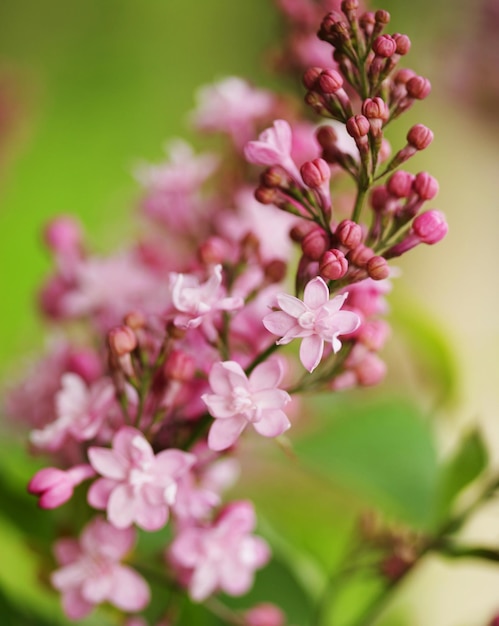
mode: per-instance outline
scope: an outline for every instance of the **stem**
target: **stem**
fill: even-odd
[[[369,183],[362,180],[365,176],[365,172],[363,172],[360,179],[356,198],[352,216],[352,221],[359,223],[360,215],[364,202],[367,191],[369,187]]]
[[[261,363],[269,356],[281,346],[275,342],[269,346],[255,358],[245,370],[246,375],[249,375],[255,368],[255,367]]]

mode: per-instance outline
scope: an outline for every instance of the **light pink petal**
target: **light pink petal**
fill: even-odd
[[[323,352],[324,345],[323,340],[320,336],[316,334],[303,338],[300,347],[300,360],[304,367],[310,372],[314,370],[320,362]]]
[[[112,492],[109,499],[107,510],[109,522],[119,529],[128,527],[134,522],[136,513],[135,508],[135,500],[133,490],[132,488],[126,485],[118,485]]]
[[[207,406],[208,410],[213,417],[222,419],[232,417],[234,414],[233,402],[231,396],[225,396],[210,394],[203,394],[201,398]]]
[[[244,306],[244,298],[237,296],[233,297],[227,297],[223,298],[216,303],[216,308],[220,310],[229,311],[234,311],[239,309]]]
[[[91,507],[99,510],[103,510],[107,508],[108,503],[111,493],[117,484],[116,481],[106,478],[102,478],[97,480],[91,485],[87,494],[87,500]]]
[[[66,565],[79,559],[82,553],[79,543],[76,539],[68,538],[62,538],[57,541],[54,546],[54,552],[57,562],[61,565]]]
[[[290,396],[286,391],[279,389],[266,389],[253,393],[253,401],[260,411],[271,409],[279,409],[286,405],[290,400]]]
[[[90,603],[95,604],[93,605],[99,604],[108,599],[111,588],[112,582],[111,578],[107,575],[102,574],[100,575],[95,575],[86,579],[83,583],[81,588],[82,596]]]
[[[117,480],[124,480],[126,477],[128,468],[128,464],[125,458],[109,448],[95,447],[90,447],[88,450],[87,455],[90,462],[93,467],[98,473],[107,478]]]
[[[62,605],[64,613],[72,620],[78,620],[83,618],[89,614],[93,609],[94,605],[85,600],[81,594],[80,589],[71,589],[64,592],[62,596]]]
[[[173,560],[185,567],[194,567],[201,554],[201,549],[199,543],[200,531],[195,528],[186,528],[176,537],[170,547],[169,553]]]
[[[134,428],[127,426],[123,426],[116,434],[113,438],[113,448],[116,453],[121,455],[126,459],[130,459],[135,452],[137,440],[144,440],[144,451],[149,447],[151,459],[154,455],[152,449],[144,437],[142,432]]]
[[[199,564],[194,572],[189,585],[189,591],[193,600],[200,602],[209,597],[218,587],[218,573],[217,569],[213,563],[209,561]]]
[[[334,314],[340,310],[344,303],[349,293],[345,293],[336,296],[324,304],[324,308],[328,311],[329,314]]]
[[[231,395],[235,380],[237,385],[245,384],[247,378],[242,368],[238,363],[231,361],[224,362],[218,362],[213,365],[209,374],[209,385],[216,395],[227,396]]]
[[[135,541],[135,530],[131,527],[119,529],[115,527],[100,517],[97,517],[85,527],[80,540],[80,543],[84,551],[88,553],[102,555],[113,561],[118,561],[130,551]]]
[[[306,305],[299,299],[294,296],[283,293],[277,295],[277,301],[280,308],[286,313],[295,318],[299,317],[308,310]]]
[[[113,569],[112,576],[112,587],[109,596],[110,602],[124,611],[128,611],[133,612],[142,610],[149,604],[150,598],[150,590],[144,578],[131,568],[127,566],[118,565]]]
[[[274,388],[278,386],[282,378],[284,369],[282,359],[278,358],[271,358],[264,362],[257,365],[249,377],[249,388],[254,392],[258,390]]]
[[[300,329],[296,322],[296,318],[283,311],[274,311],[265,316],[262,321],[265,328],[270,332],[280,337],[283,337],[289,333],[292,335],[295,328],[298,333]]]
[[[277,409],[275,410],[267,410],[263,412],[261,420],[253,424],[256,431],[261,435],[268,437],[275,437],[280,435],[286,431],[291,425],[289,419],[283,411]]]
[[[219,519],[219,526],[227,535],[232,537],[246,534],[252,532],[256,525],[256,516],[253,504],[250,501],[243,500],[233,502],[225,507]]]
[[[290,155],[292,147],[292,132],[291,128],[289,124],[286,120],[278,119],[273,122],[273,141],[280,151],[284,154]],[[269,133],[272,129],[268,129]]]
[[[329,290],[324,280],[320,277],[316,277],[307,283],[304,292],[304,302],[310,309],[315,310],[326,304],[329,300]]]
[[[143,504],[136,507],[135,521],[138,526],[148,531],[155,531],[164,527],[168,520],[168,508],[165,504],[158,506]]]
[[[335,336],[334,336],[332,340],[332,348],[334,353],[338,353],[342,346],[342,345],[341,341]]]
[[[249,141],[244,148],[244,155],[246,160],[250,163],[261,165],[275,165],[279,163],[281,158],[281,154],[276,148],[269,144],[262,141]]]
[[[68,482],[64,482],[54,486],[40,496],[38,503],[41,508],[48,509],[56,508],[69,500],[73,494],[73,485]]]
[[[338,334],[348,334],[354,332],[359,326],[361,322],[360,317],[355,313],[350,311],[344,310],[346,311],[340,311],[334,315],[334,323],[338,330]]]
[[[248,423],[244,417],[234,416],[235,417],[219,420],[215,420],[210,429],[208,437],[208,445],[211,450],[220,451],[228,448],[234,444]]]
[[[240,563],[224,562],[220,574],[220,587],[227,593],[234,596],[239,596],[245,594],[252,587],[254,576],[254,571],[240,566]]]
[[[167,449],[157,454],[155,458],[154,467],[154,473],[160,476],[162,475],[172,479],[176,479],[188,471],[196,462],[196,457],[192,454],[175,449]]]
[[[269,561],[271,554],[269,546],[265,540],[257,536],[247,536],[244,540],[243,548],[240,553],[241,562],[251,567],[258,568],[263,566]]]

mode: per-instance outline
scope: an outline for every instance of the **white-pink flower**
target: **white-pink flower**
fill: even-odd
[[[297,167],[291,156],[292,144],[292,129],[287,121],[278,119],[274,121],[273,126],[268,128],[261,133],[258,140],[251,141],[247,143],[244,149],[244,154],[247,161],[258,165],[273,166],[280,166],[293,178],[297,181],[301,182],[301,177]]]
[[[55,543],[55,555],[61,567],[51,574],[52,585],[62,593],[63,610],[70,619],[81,619],[90,613],[94,606],[104,602],[109,602],[125,612],[141,611],[149,603],[150,593],[147,583],[136,571],[120,562],[123,557],[132,549],[135,539],[134,529],[117,529],[102,519],[96,518],[85,527],[79,541],[72,539],[62,539]]]
[[[113,437],[113,448],[90,447],[88,451],[88,457],[92,466],[102,477],[93,483],[88,493],[88,503],[98,509],[107,509],[108,520],[117,528],[125,528],[134,523],[146,530],[152,531],[162,528],[168,520],[170,507],[175,500],[179,480],[195,462],[195,456],[176,449],[165,450],[155,455],[151,446],[140,431],[134,428],[124,426]]]
[[[334,353],[338,352],[342,345],[337,336],[354,332],[360,326],[360,318],[355,312],[341,309],[349,293],[342,294],[329,299],[329,290],[324,280],[320,276],[309,281],[305,288],[303,301],[291,295],[282,293],[277,296],[277,302],[281,310],[270,313],[263,320],[264,326],[272,333],[281,337],[277,343],[282,345],[290,342],[296,338],[301,338],[300,359],[304,367],[310,372],[316,368],[322,358],[325,342],[331,343]]]
[[[189,592],[193,600],[202,601],[216,591],[221,590],[231,595],[241,595],[248,591],[252,584],[255,570],[261,567],[268,561],[270,554],[268,546],[264,540],[250,534],[254,530],[256,518],[252,504],[246,501],[238,501],[226,507],[212,527],[187,527],[182,529],[171,545],[169,554],[174,564],[190,570]]]
[[[258,365],[248,378],[240,365],[233,361],[219,362],[214,364],[209,375],[209,381],[213,394],[203,394],[202,399],[206,404],[211,415],[216,418],[211,427],[208,438],[208,444],[211,449],[218,451],[232,446],[249,422],[259,434],[268,437],[278,436],[290,427],[290,422],[282,409],[291,399],[286,391],[277,388],[283,376],[282,360],[274,358]]]

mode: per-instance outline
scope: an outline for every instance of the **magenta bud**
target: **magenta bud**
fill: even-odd
[[[386,259],[381,256],[375,255],[367,261],[366,267],[369,277],[375,280],[382,280],[388,278],[390,274],[390,270]]]
[[[375,13],[375,21],[379,24],[385,25],[389,23],[391,17],[389,12],[385,10],[377,10]]]
[[[408,36],[404,34],[396,33],[393,36],[393,38],[396,43],[396,53],[402,56],[407,54],[410,50],[411,46],[411,42]]]
[[[201,244],[198,250],[198,255],[201,262],[208,265],[211,264],[221,264],[227,257],[228,253],[226,241],[225,241],[219,237],[213,236],[210,237]]]
[[[362,107],[362,112],[365,117],[369,119],[379,119],[385,121],[389,118],[389,109],[387,104],[379,96],[374,98],[368,98],[363,102]]]
[[[401,68],[394,74],[393,78],[393,82],[398,85],[406,85],[409,80],[416,76],[415,72],[408,68]]]
[[[428,96],[431,91],[431,84],[429,80],[421,76],[414,76],[407,81],[406,86],[407,92],[409,97],[420,100],[424,99]]]
[[[130,353],[137,347],[137,339],[133,330],[127,326],[122,325],[111,329],[108,334],[108,342],[111,352],[116,356],[120,357]]]
[[[312,231],[315,227],[313,223],[302,221],[297,224],[291,228],[290,233],[290,238],[297,243],[301,243],[305,236]]]
[[[301,244],[304,255],[313,260],[318,261],[329,247],[329,236],[322,228],[316,227],[303,238]]]
[[[346,219],[339,223],[335,231],[335,235],[338,239],[339,243],[349,249],[356,248],[361,243],[363,234],[361,226],[357,223],[351,220]]]
[[[275,605],[268,603],[262,603],[245,612],[244,617],[244,626],[285,626],[286,619],[284,613]]]
[[[408,131],[407,138],[408,143],[412,146],[418,150],[422,150],[426,148],[430,145],[433,140],[434,136],[433,132],[427,127],[422,124],[416,124]]]
[[[39,496],[38,504],[41,508],[48,509],[57,508],[72,497],[75,486],[96,474],[91,465],[78,465],[66,471],[50,467],[42,469],[35,474],[30,481],[27,488],[28,492],[33,495]]]
[[[318,188],[330,181],[331,171],[328,163],[323,158],[318,158],[311,161],[305,162],[300,169],[301,175],[304,182],[309,188]]]
[[[63,253],[71,252],[80,247],[82,240],[81,228],[78,222],[70,216],[61,216],[54,219],[47,224],[44,231],[44,239],[48,247],[53,251]]]
[[[337,91],[342,88],[343,84],[343,78],[339,72],[333,69],[323,70],[318,79],[318,84],[321,91],[325,94],[333,94]]]
[[[363,115],[356,115],[349,118],[346,123],[346,129],[349,135],[355,139],[359,139],[365,136],[369,133],[370,127],[369,120]]]
[[[412,224],[412,229],[421,242],[431,245],[436,244],[444,238],[448,231],[448,226],[444,214],[437,210],[430,210],[416,216]]]
[[[382,185],[372,189],[370,199],[370,203],[372,207],[375,211],[380,212],[385,211],[387,203],[389,199],[389,195],[386,186]]]
[[[327,149],[333,145],[338,141],[338,137],[336,131],[331,127],[333,126],[325,125],[319,127],[316,132],[316,137],[319,144],[323,149]]]
[[[387,189],[390,194],[398,198],[405,198],[409,197],[413,190],[413,182],[415,178],[413,174],[402,170],[398,170],[390,176],[386,184]]]
[[[193,357],[180,350],[174,350],[169,355],[164,367],[164,371],[167,378],[183,382],[187,382],[193,379],[196,369],[196,365]]]
[[[263,269],[264,269],[265,278],[272,283],[276,283],[280,282],[284,279],[287,270],[287,266],[286,262],[280,259],[273,259],[266,264]]]
[[[323,254],[320,260],[319,270],[322,277],[327,280],[337,280],[343,277],[346,273],[348,269],[348,262],[345,257],[343,252],[337,249],[330,249]]]
[[[311,67],[304,72],[303,79],[303,83],[307,90],[313,90],[319,77],[322,72],[322,68],[316,67]]]
[[[92,350],[83,348],[71,353],[68,358],[66,367],[68,371],[76,374],[85,380],[89,384],[97,380],[102,374],[102,363],[97,353]]]
[[[439,189],[439,185],[437,180],[429,174],[425,172],[419,172],[415,177],[413,184],[413,188],[414,192],[418,195],[420,199],[425,201],[433,199],[437,194]]]
[[[380,57],[386,58],[390,57],[395,53],[397,48],[397,44],[393,37],[387,34],[384,34],[377,37],[372,44],[372,48],[376,55]]]
[[[368,247],[363,244],[359,244],[359,245],[348,253],[348,260],[357,266],[362,268],[366,266],[370,258],[374,257],[374,251]]]

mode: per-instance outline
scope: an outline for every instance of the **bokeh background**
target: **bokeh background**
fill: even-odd
[[[198,87],[229,75],[242,75],[260,86],[287,90],[291,83],[271,71],[268,50],[279,42],[283,26],[272,0],[191,0],[72,0],[1,0],[0,11],[0,291],[2,295],[0,375],[5,384],[43,347],[45,329],[36,314],[35,293],[50,266],[39,235],[45,222],[54,215],[70,212],[80,218],[94,251],[111,250],[133,232],[133,215],[139,191],[131,173],[138,159],[160,160],[164,141],[173,137],[192,138],[186,121]],[[499,383],[497,357],[499,346],[498,230],[499,46],[499,1],[483,0],[471,3],[460,0],[388,0],[375,8],[387,8],[392,14],[391,30],[408,33],[414,45],[406,64],[432,80],[433,92],[428,100],[415,106],[398,129],[401,141],[410,123],[423,122],[435,130],[435,143],[407,167],[413,171],[428,170],[439,179],[441,191],[434,205],[447,213],[450,236],[436,248],[416,250],[399,264],[403,273],[390,300],[395,332],[386,354],[390,368],[387,382],[379,392],[337,400],[333,410],[365,412],[364,401],[378,418],[355,429],[341,424],[331,436],[331,471],[336,477],[336,491],[319,508],[313,504],[325,495],[310,479],[269,458],[242,487],[255,498],[267,517],[267,534],[276,533],[316,556],[336,548],[362,496],[376,500],[380,485],[368,485],[364,475],[380,458],[362,442],[380,432],[379,449],[403,465],[405,453],[394,454],[403,441],[415,450],[416,466],[405,472],[394,490],[397,509],[406,507],[420,523],[427,500],[417,489],[427,467],[449,452],[465,429],[478,422],[485,433],[493,464],[499,462]],[[50,516],[37,510],[34,503],[22,494],[35,465],[24,453],[22,444],[2,427],[0,449],[1,514],[0,519],[0,614],[3,624],[65,624],[57,601],[38,579],[37,539],[50,537]],[[484,626],[499,606],[499,571],[477,564],[455,565],[432,559],[412,576],[383,624],[412,624],[416,626]],[[484,542],[499,544],[499,508],[492,505],[474,520],[466,532]],[[401,397],[417,408],[415,421],[397,422],[395,408]],[[281,495],[290,479],[308,495],[291,504]],[[437,442],[435,453],[427,455],[417,447],[428,429]],[[311,509],[326,522],[317,520],[315,540],[305,536]],[[258,477],[270,466],[271,477],[265,492],[258,488]],[[348,465],[351,450],[363,459],[355,468]],[[285,582],[277,590],[289,604],[290,589]],[[294,597],[296,626],[304,613]],[[273,584],[269,573],[261,584]],[[430,425],[424,418],[437,414]]]

